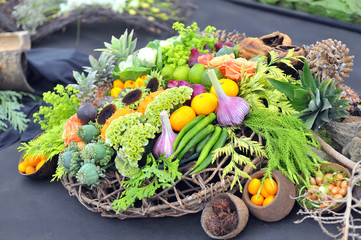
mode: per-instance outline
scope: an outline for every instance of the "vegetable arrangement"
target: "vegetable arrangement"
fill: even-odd
[[[106,43],[98,61],[91,57],[91,67],[84,68],[87,74],[74,72],[74,77],[77,83],[67,87],[57,86],[54,91],[43,95],[50,106],[39,111],[36,118],[46,131],[43,138],[20,148],[26,151],[26,155],[38,154],[39,147],[50,157],[59,154],[58,167],[53,179],[61,179],[67,176],[93,189],[105,182],[110,173],[114,173],[120,189],[111,204],[117,215],[138,204],[166,193],[177,199],[181,198],[176,189],[184,179],[212,178],[216,173],[210,173],[210,169],[217,169],[219,178],[230,177],[229,189],[236,187],[241,191],[245,179],[250,178],[249,174],[261,162],[265,172],[263,179],[252,179],[252,189],[246,189],[253,195],[252,202],[259,205],[269,204],[277,193],[277,183],[271,178],[273,170],[279,170],[294,183],[310,187],[317,168],[322,161],[309,146],[320,147],[310,129],[319,130],[325,122],[339,120],[347,115],[348,100],[339,100],[341,91],[336,87],[332,79],[322,82],[313,77],[304,56],[295,54],[295,47],[283,52],[274,50],[275,42],[263,41],[271,51],[253,58],[244,57],[245,50],[242,42],[220,41],[213,26],[201,31],[195,23],[185,28],[183,24],[177,22],[174,27],[180,35],[164,40],[154,40],[145,47],[136,51],[136,40],[126,31],[119,39],[113,38],[111,43]],[[37,146],[52,136],[54,144],[50,149],[46,150]],[[303,69],[303,74],[287,74],[287,70]]]

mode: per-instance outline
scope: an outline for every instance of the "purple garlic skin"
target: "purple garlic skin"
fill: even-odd
[[[223,100],[219,100],[219,105],[216,113],[217,117],[217,121],[222,125],[227,126],[236,126],[240,125],[243,121],[246,115],[249,113],[250,109],[250,105],[243,98],[239,97],[231,97],[227,96],[223,98],[221,99]]]

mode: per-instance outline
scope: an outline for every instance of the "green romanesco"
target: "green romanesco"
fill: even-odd
[[[124,176],[129,177],[138,172],[139,168],[138,167],[138,162],[142,157],[145,150],[144,146],[148,145],[150,139],[155,139],[156,128],[148,123],[142,124],[134,125],[126,130],[123,135],[120,141],[121,146],[118,150],[118,154],[115,160],[115,165],[119,172]]]
[[[105,135],[106,139],[106,143],[113,147],[114,149],[118,149],[120,147],[120,143],[123,135],[126,130],[131,128],[133,125],[137,125],[142,123],[143,118],[141,113],[131,113],[113,120],[106,131]]]
[[[161,131],[161,123],[160,112],[164,110],[168,111],[168,112],[176,106],[182,104],[186,101],[190,99],[193,91],[192,89],[186,86],[182,86],[178,88],[177,87],[171,88],[166,90],[155,98],[148,106],[146,110],[144,115],[146,118],[148,123],[156,127],[156,131],[159,132]]]

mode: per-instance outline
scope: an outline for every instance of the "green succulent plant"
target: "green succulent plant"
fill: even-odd
[[[348,115],[347,109],[349,108],[349,101],[341,98],[342,89],[336,88],[335,79],[329,79],[320,83],[319,79],[313,77],[307,62],[305,62],[304,65],[303,72],[300,77],[301,82],[301,86],[285,82],[283,82],[273,79],[269,79],[269,82],[277,89],[288,97],[293,108],[300,112],[296,115],[305,122],[307,128],[311,129],[317,132],[321,127],[324,124],[331,121],[337,121],[342,118],[346,118]]]

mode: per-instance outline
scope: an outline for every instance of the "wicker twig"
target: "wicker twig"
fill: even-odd
[[[93,188],[77,183],[75,179],[66,175],[60,180],[68,191],[70,195],[77,197],[81,204],[91,211],[101,213],[101,216],[106,217],[123,219],[132,218],[158,217],[171,216],[180,216],[201,211],[209,200],[218,193],[225,192],[229,192],[233,193],[239,190],[238,185],[230,189],[233,179],[233,175],[231,171],[225,178],[222,178],[223,168],[228,164],[229,160],[226,156],[219,159],[212,165],[200,172],[191,176],[189,175],[193,170],[194,161],[178,168],[183,174],[181,179],[177,180],[174,185],[158,192],[151,197],[143,199],[125,211],[120,211],[117,215],[111,204],[115,200],[119,198],[124,188],[120,187],[121,183],[124,178],[116,171],[108,171],[105,173],[106,177],[98,185]],[[252,159],[252,163],[257,166],[264,160],[254,156]],[[251,174],[255,169],[247,165],[243,169],[247,174]],[[256,134],[248,133],[255,139],[262,143],[262,139]],[[246,181],[248,179],[241,179],[241,183]],[[245,134],[241,136],[247,137]]]

